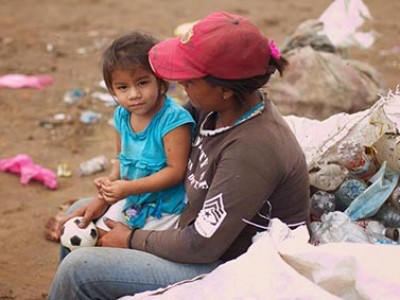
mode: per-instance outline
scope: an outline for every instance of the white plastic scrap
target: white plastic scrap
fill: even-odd
[[[333,45],[338,48],[345,48],[355,46],[357,46],[365,49],[370,48],[375,41],[376,37],[376,33],[374,31],[364,32],[357,31],[364,23],[364,22],[373,19],[368,8],[363,2],[362,0],[334,0],[331,4],[318,19],[324,23],[323,33],[328,36]]]

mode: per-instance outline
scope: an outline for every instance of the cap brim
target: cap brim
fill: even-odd
[[[152,68],[156,75],[157,76],[166,80],[186,80],[204,77],[206,74],[195,67],[186,56],[185,52],[182,48],[182,45],[179,38],[171,38],[159,43],[152,48],[149,53],[149,61]]]

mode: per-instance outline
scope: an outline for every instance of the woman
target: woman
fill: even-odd
[[[260,89],[277,69],[281,73],[286,62],[272,42],[244,17],[223,12],[216,12],[199,21],[183,38],[169,39],[154,46],[149,52],[149,60],[156,75],[164,79],[180,81],[191,100],[187,107],[197,122],[197,129],[186,174],[185,185],[188,202],[179,222],[178,228],[161,231],[130,229],[121,223],[105,220],[111,230],[100,239],[100,247],[78,249],[67,256],[62,262],[57,272],[48,299],[111,299],[161,287],[211,271],[223,262],[236,258],[247,250],[255,233],[268,226],[269,219],[275,217],[293,227],[307,223],[309,219],[309,188],[308,173],[304,155],[293,134],[278,111]],[[96,219],[105,208],[101,202],[91,202],[78,212],[87,220]]]

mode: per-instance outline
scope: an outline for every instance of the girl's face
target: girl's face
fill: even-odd
[[[222,91],[221,87],[213,86],[203,79],[190,79],[192,80],[178,81],[185,89],[193,106],[202,110],[206,112],[215,111],[219,111],[221,108]]]
[[[156,77],[153,73],[142,68],[138,68],[134,70],[116,70],[112,72],[112,90],[118,100],[118,103],[134,115],[148,117],[152,117],[160,108],[162,104],[159,98],[159,89]]]

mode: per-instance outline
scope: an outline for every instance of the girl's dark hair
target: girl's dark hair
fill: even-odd
[[[235,98],[240,101],[244,106],[246,97],[256,90],[260,88],[266,84],[269,80],[272,74],[274,74],[277,69],[281,77],[285,68],[288,62],[282,55],[279,59],[277,59],[271,56],[267,70],[266,74],[253,77],[249,78],[232,80],[221,79],[208,75],[204,79],[212,85],[215,86],[220,86],[227,89],[231,90],[233,93]]]
[[[112,73],[116,70],[131,70],[140,67],[145,69],[150,72],[153,72],[148,61],[148,52],[158,41],[150,35],[138,32],[133,32],[122,36],[113,41],[111,45],[105,50],[102,57],[103,65],[103,77],[107,88],[111,94],[114,94],[112,88]],[[159,95],[164,96],[167,92],[169,87],[169,83],[157,77],[156,76],[159,89]]]

